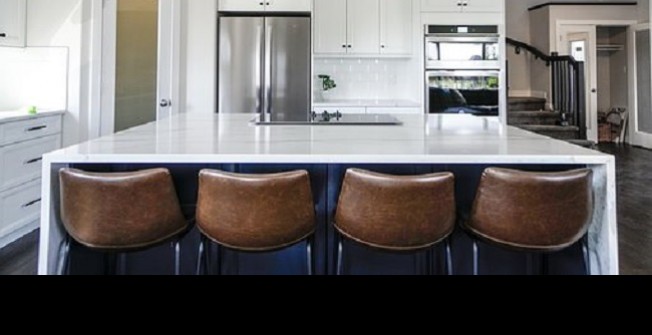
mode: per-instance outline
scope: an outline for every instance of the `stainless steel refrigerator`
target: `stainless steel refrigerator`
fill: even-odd
[[[311,20],[309,16],[231,16],[221,15],[219,19],[218,80],[218,113],[257,113],[261,115],[261,119],[267,121],[309,121],[311,105]]]

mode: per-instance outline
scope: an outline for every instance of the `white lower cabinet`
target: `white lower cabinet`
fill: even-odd
[[[38,228],[41,204],[41,171],[43,155],[60,148],[61,144],[62,114],[36,116],[32,116],[3,123],[0,113],[0,249]]]

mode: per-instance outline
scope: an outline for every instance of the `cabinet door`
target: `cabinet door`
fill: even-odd
[[[311,12],[311,0],[266,0],[266,11],[279,12]]]
[[[0,0],[0,46],[25,47],[26,27],[26,0]]]
[[[381,54],[394,55],[408,55],[412,54],[412,1],[398,0],[380,0],[380,18]]]
[[[225,11],[256,12],[260,12],[265,10],[265,0],[219,0],[218,10]]]
[[[314,42],[315,54],[345,54],[347,43],[347,30],[346,17],[347,0],[315,0],[314,17]]]
[[[421,0],[421,12],[461,12],[463,5],[464,0]]]
[[[504,11],[505,4],[503,0],[463,0],[463,7],[465,12],[500,12]]]
[[[380,0],[348,0],[347,5],[347,53],[352,54],[378,54],[380,49]]]

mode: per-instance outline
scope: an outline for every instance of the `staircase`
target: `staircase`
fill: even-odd
[[[508,124],[543,135],[562,140],[576,140],[580,139],[580,131],[579,127],[573,126],[561,126],[561,113],[547,110],[546,107],[546,99],[531,97],[509,97],[509,103]]]

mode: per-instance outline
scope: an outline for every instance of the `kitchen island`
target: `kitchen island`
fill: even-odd
[[[130,171],[154,167],[168,167],[172,173],[183,208],[191,218],[196,200],[197,174],[204,167],[244,173],[264,173],[306,168],[310,173],[317,212],[318,227],[315,241],[316,273],[334,274],[332,217],[346,168],[356,167],[393,174],[416,174],[451,170],[456,176],[456,189],[459,212],[463,215],[471,206],[482,171],[489,166],[507,167],[534,171],[560,171],[588,167],[594,171],[595,212],[589,234],[589,244],[592,274],[618,274],[615,161],[614,157],[511,127],[501,125],[497,119],[458,115],[400,115],[401,126],[255,126],[250,122],[255,115],[228,115],[183,114],[54,152],[44,157],[43,172],[41,239],[39,274],[52,274],[56,272],[57,259],[64,232],[59,217],[59,194],[58,171],[64,167],[74,167],[89,171],[108,172]],[[262,273],[302,273],[305,269],[304,253],[298,248],[265,255],[239,254],[226,251],[222,256],[224,273],[237,274]],[[418,273],[424,264],[422,256],[386,254],[352,246],[348,250],[357,257],[344,267],[347,273],[386,273],[407,274]],[[536,258],[482,244],[481,269],[483,273],[528,273],[538,266]],[[171,269],[172,255],[168,246],[155,250],[129,255],[123,270],[127,273],[165,273]],[[577,245],[550,257],[548,268],[552,274],[583,274],[582,249]],[[456,231],[452,243],[455,274],[471,274],[471,241],[462,231]],[[182,244],[182,273],[191,274],[196,263],[198,234],[195,230],[187,235]],[[101,256],[82,250],[73,250],[71,268],[73,273],[97,273],[95,266]]]

